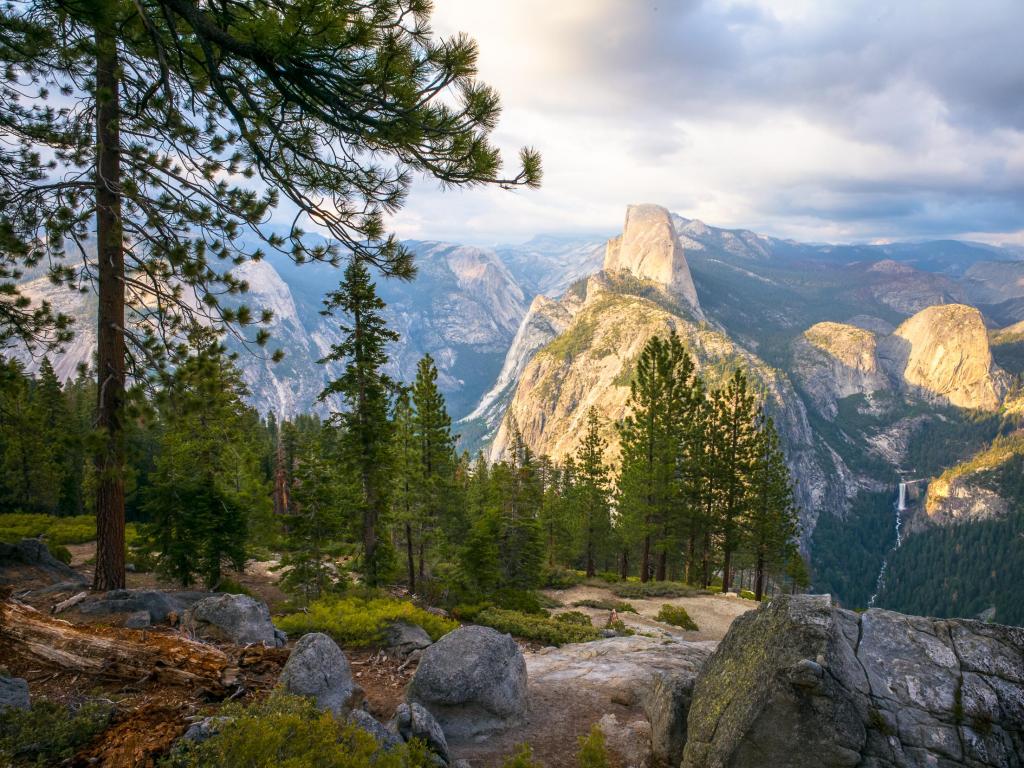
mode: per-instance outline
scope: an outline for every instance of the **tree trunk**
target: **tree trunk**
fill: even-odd
[[[645,583],[649,581],[650,575],[651,543],[649,535],[644,537],[643,545],[640,569],[640,578],[641,582]]]
[[[425,579],[425,543],[421,540],[418,548],[419,570],[419,577],[421,581]],[[424,536],[427,534],[421,534]]]
[[[96,178],[98,293],[97,359],[97,408],[96,423],[101,439],[95,454],[97,547],[93,586],[96,591],[125,587],[124,399],[125,389],[125,350],[124,249],[121,211],[120,164],[121,147],[119,130],[118,55],[113,30],[102,24],[96,26],[96,127],[97,143]]]
[[[406,537],[407,563],[409,579],[409,589],[410,593],[414,594],[416,590],[416,578],[415,567],[414,548],[411,523],[407,522],[405,526]]]
[[[667,576],[667,554],[664,550],[658,553],[656,577],[656,581],[665,581]]]
[[[694,563],[695,555],[695,535],[692,531],[689,536],[687,551],[687,557],[685,567],[685,581],[689,584],[693,584],[695,575]]]
[[[755,598],[759,603],[763,597],[764,587],[764,557],[760,552],[757,558],[754,589]]]
[[[620,576],[622,580],[626,580],[628,578],[629,572],[628,551],[624,549],[621,554],[620,569]]]
[[[157,632],[93,626],[79,626],[41,614],[28,606],[0,597],[0,644],[22,657],[70,672],[89,674],[104,678],[135,682],[145,679],[155,679],[168,684],[206,689],[219,694],[237,683],[239,671],[224,652],[213,646]]]
[[[724,552],[724,558],[722,582],[722,594],[726,594],[729,590],[731,585],[730,572],[732,551],[727,547]]]

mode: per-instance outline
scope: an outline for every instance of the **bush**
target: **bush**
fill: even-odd
[[[749,590],[739,590],[739,597],[743,599],[752,600],[756,600],[755,593]]]
[[[629,599],[690,597],[699,594],[699,590],[688,584],[681,582],[669,582],[628,583],[612,585],[611,590],[617,597]]]
[[[546,588],[558,590],[567,589],[577,585],[583,581],[584,575],[579,572],[559,566],[555,566],[545,570],[543,577],[543,583]]]
[[[201,743],[184,745],[162,762],[163,768],[221,768],[229,766],[286,766],[294,768],[427,768],[434,765],[433,757],[422,743],[418,740],[382,753],[371,734],[355,726],[339,723],[330,712],[320,712],[312,699],[276,694],[268,699],[245,708],[237,704],[229,704],[220,710],[219,715],[231,718],[216,735]]]
[[[96,539],[95,517],[91,515],[61,517],[39,514],[7,513],[0,515],[0,541],[13,542],[26,538],[45,537],[49,543],[58,545],[87,543]]]
[[[625,612],[638,613],[634,606],[628,602],[619,600],[607,599],[585,599],[573,603],[573,607],[587,607],[600,610],[614,610],[620,613]]]
[[[47,542],[47,548],[51,556],[66,565],[70,565],[72,560],[72,555],[69,549],[66,546]]]
[[[656,619],[658,621],[676,626],[688,631],[698,631],[699,627],[691,618],[685,608],[678,606],[674,606],[666,604],[661,607]]]
[[[113,709],[107,704],[87,703],[73,710],[53,702],[37,701],[29,710],[9,709],[0,712],[0,765],[55,765],[74,756],[77,750],[88,743],[108,726]]]
[[[491,607],[480,611],[475,618],[475,622],[524,639],[534,640],[553,645],[590,641],[600,638],[600,632],[591,625],[586,626],[550,618],[546,616]]]
[[[579,611],[570,611],[555,615],[554,619],[560,622],[584,626],[592,626],[592,622],[589,616]]]
[[[240,595],[254,596],[251,590],[236,580],[228,578],[222,578],[215,589],[219,592]]]
[[[279,627],[290,635],[301,635],[312,632],[323,632],[333,637],[338,643],[351,646],[367,646],[382,642],[388,625],[400,620],[420,626],[435,640],[457,627],[457,622],[432,614],[408,601],[387,597],[347,597],[327,596],[311,603],[306,611],[291,614],[283,617],[276,622]]]
[[[588,736],[579,738],[579,751],[577,755],[577,762],[578,768],[609,768],[610,763],[603,732],[596,723],[592,727]]]
[[[502,764],[502,768],[544,768],[541,764],[534,761],[531,747],[527,744],[521,744],[515,753],[504,760]]]

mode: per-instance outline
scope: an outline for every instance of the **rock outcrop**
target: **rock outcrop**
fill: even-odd
[[[30,698],[28,685],[26,679],[10,677],[0,671],[0,715],[7,709],[30,709]]]
[[[523,655],[513,639],[490,628],[479,626],[465,626],[450,632],[424,651],[407,693],[408,702],[425,707],[438,721],[449,739],[465,739],[508,727],[523,716],[526,707],[527,673]]]
[[[74,619],[115,619],[126,625],[130,619],[136,625],[145,617],[147,620],[143,626],[153,623],[163,623],[173,616],[181,617],[191,606],[202,600],[210,598],[210,592],[180,591],[171,592],[159,590],[131,589],[119,589],[100,594],[89,594],[82,600],[77,602],[66,611],[66,617]]]
[[[27,538],[14,543],[0,542],[0,584],[13,584],[22,585],[30,581],[53,582],[72,582],[79,585],[85,582],[84,577],[69,566],[53,557],[50,553],[45,542],[34,538]]]
[[[1001,438],[963,463],[950,468],[928,483],[925,510],[924,522],[942,525],[1000,517],[1008,513],[1014,505],[1002,495],[1006,487],[1013,488],[1018,482],[1020,459],[1024,454],[1024,432],[1018,432]]]
[[[283,633],[277,630],[272,623],[268,606],[263,602],[247,595],[217,594],[198,601],[187,610],[183,619],[183,625],[198,638],[241,645],[256,644],[277,647],[284,645],[286,639]]]
[[[816,768],[820,766],[864,766],[872,768],[936,767],[1019,768],[1024,760],[1024,630],[972,621],[928,619],[871,609],[861,615],[832,606],[828,595],[780,597],[738,619],[697,679],[689,714],[682,768]]]
[[[684,252],[670,214],[665,208],[655,205],[644,204],[628,206],[622,234],[610,240],[606,247],[604,271],[610,274],[622,271],[627,272],[640,279],[652,281],[680,299],[697,318],[704,318]]]
[[[802,387],[811,397],[820,411],[829,418],[834,418],[837,411],[836,401],[855,394],[868,394],[891,387],[889,381],[878,361],[876,334],[853,325],[831,322],[821,322],[809,328],[794,344],[794,372]]]
[[[442,727],[428,710],[416,703],[402,703],[395,709],[394,726],[403,740],[407,742],[415,739],[421,741],[447,765],[451,760],[447,741]]]
[[[286,692],[314,699],[319,708],[340,716],[348,712],[362,699],[363,690],[355,683],[345,654],[330,637],[322,633],[311,633],[303,636],[295,645],[282,671],[279,682]]]
[[[997,411],[1006,392],[1005,374],[994,365],[985,326],[980,312],[973,307],[957,304],[930,306],[903,322],[880,348],[880,354],[904,383],[929,399],[963,408],[987,411]]]

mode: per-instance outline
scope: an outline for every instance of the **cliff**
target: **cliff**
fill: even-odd
[[[877,338],[873,332],[851,325],[823,321],[809,328],[794,342],[793,372],[802,387],[810,396],[819,410],[828,418],[835,418],[837,411],[836,400],[857,394],[867,395],[891,387],[888,378],[882,370],[877,357]]]

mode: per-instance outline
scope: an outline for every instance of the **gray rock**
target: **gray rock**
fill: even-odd
[[[9,677],[5,675],[0,675],[0,712],[10,708],[19,709],[28,709],[30,705],[30,698],[28,684],[25,679]]]
[[[125,619],[123,626],[127,628],[141,629],[146,628],[151,626],[151,615],[149,611],[144,610],[129,614]]]
[[[277,647],[284,647],[287,645],[288,637],[287,633],[275,627],[274,629],[275,645]]]
[[[466,626],[452,631],[423,651],[415,674],[408,689],[407,700],[423,705],[434,715],[449,738],[461,739],[504,728],[520,720],[526,709],[527,673],[523,655],[513,639],[490,628],[478,626]]]
[[[414,651],[421,650],[430,646],[433,642],[427,632],[420,626],[403,621],[396,621],[388,627],[385,634],[384,646],[403,657],[407,656]]]
[[[343,716],[362,700],[363,691],[353,680],[350,667],[344,653],[330,637],[322,633],[311,633],[304,636],[297,642],[282,671],[279,682],[288,693],[314,698],[319,709],[331,711],[337,716]]]
[[[862,615],[832,607],[828,595],[781,597],[737,619],[697,681],[690,710],[683,768],[727,765],[731,768],[829,766],[864,766],[870,768],[964,767],[1021,768],[1024,757],[1024,630],[972,621],[919,618],[871,608]]]
[[[446,765],[451,761],[447,741],[442,727],[431,713],[423,707],[416,703],[403,703],[396,708],[395,717],[395,724],[402,739],[407,742],[416,739],[423,741],[430,750],[442,759]]]
[[[348,722],[360,728],[373,736],[382,750],[388,751],[402,744],[402,740],[390,729],[364,710],[356,708],[352,710],[348,716]]]
[[[89,596],[69,609],[67,613],[87,618],[99,618],[125,614],[139,614],[144,611],[148,614],[150,623],[165,623],[171,615],[180,615],[190,606],[201,600],[211,597],[209,593],[196,591],[178,591],[172,592],[157,590],[135,589],[117,589],[101,594]]]
[[[198,601],[184,614],[183,625],[201,639],[232,643],[237,645],[260,644],[276,648],[282,644],[271,621],[269,609],[265,603],[247,595],[227,594],[217,594]]]
[[[221,716],[210,716],[202,719],[192,724],[181,738],[182,740],[195,743],[201,743],[206,741],[213,736],[220,732],[224,725],[233,721],[233,718]]]
[[[0,542],[0,584],[24,582],[26,575],[23,569],[27,567],[56,581],[73,583],[77,590],[86,579],[71,567],[52,556],[45,542],[39,539],[31,538],[12,543]]]

